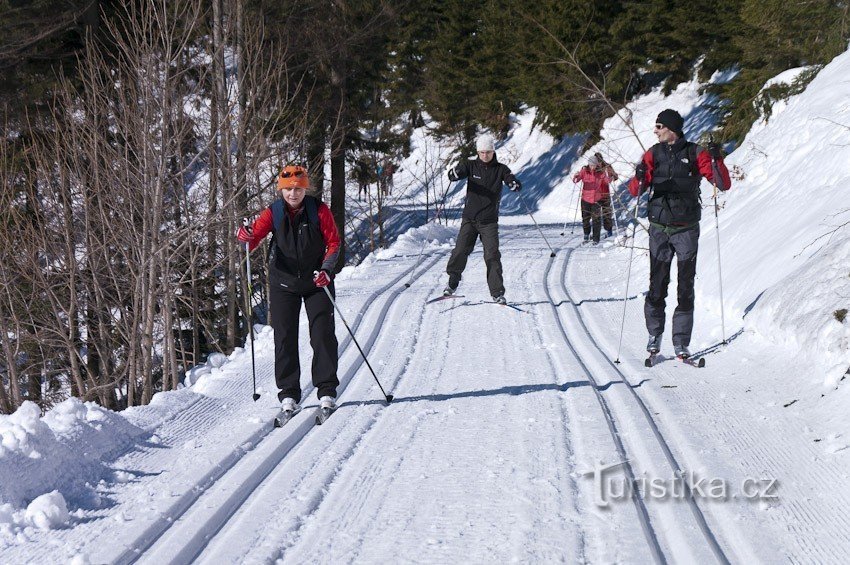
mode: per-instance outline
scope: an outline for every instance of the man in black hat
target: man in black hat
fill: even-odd
[[[732,186],[729,173],[724,163],[721,147],[713,143],[706,149],[685,139],[683,132],[684,121],[680,113],[667,108],[658,115],[655,126],[655,133],[659,142],[647,151],[636,168],[636,174],[629,184],[631,195],[636,196],[648,189],[652,191],[648,204],[650,262],[650,283],[645,302],[645,316],[649,339],[646,350],[652,354],[659,352],[665,321],[665,304],[673,257],[677,257],[678,283],[677,287],[678,303],[673,318],[672,339],[676,356],[683,359],[690,357],[689,346],[693,327],[694,289],[701,213],[700,184],[703,176],[724,192]]]

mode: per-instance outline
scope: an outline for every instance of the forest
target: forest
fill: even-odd
[[[585,132],[591,144],[602,122],[634,97],[658,88],[668,90],[695,76],[705,81],[716,72],[732,73],[732,81],[708,86],[717,96],[718,137],[733,148],[757,119],[769,117],[772,103],[805,88],[822,66],[848,47],[848,6],[845,2],[757,0],[628,1],[408,0],[130,0],[0,0],[0,255],[0,413],[11,413],[27,399],[46,409],[72,395],[116,410],[149,403],[155,393],[178,388],[185,371],[216,351],[228,354],[245,341],[249,299],[257,322],[264,321],[263,261],[256,261],[251,297],[244,276],[244,250],[234,236],[242,218],[255,216],[275,196],[272,184],[281,165],[300,162],[309,168],[316,192],[330,206],[345,243],[338,270],[386,243],[381,208],[394,196],[386,183],[362,202],[349,188],[378,183],[408,153],[411,132],[427,124],[433,135],[453,141],[460,153],[471,154],[476,133],[483,128],[503,137],[510,125],[510,115],[525,107],[537,108],[537,126],[557,137]],[[806,67],[792,85],[762,89],[766,81],[785,69]],[[442,196],[435,187],[429,206],[436,206]]]

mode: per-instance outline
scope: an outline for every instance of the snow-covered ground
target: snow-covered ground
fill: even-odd
[[[644,230],[639,229],[627,293],[630,250],[607,241],[598,247],[581,247],[574,221],[572,173],[585,162],[581,136],[557,142],[530,127],[533,111],[525,112],[497,153],[522,179],[526,188],[503,199],[502,251],[509,308],[489,302],[480,247],[472,255],[457,298],[434,302],[446,280],[443,271],[458,223],[421,225],[337,277],[339,305],[393,402],[388,406],[342,323],[336,328],[340,339],[340,410],[321,427],[314,426],[315,391],[304,377],[305,411],[279,430],[270,425],[276,414],[271,329],[259,326],[255,346],[261,400],[252,402],[250,353],[241,349],[192,373],[190,387],[155,396],[153,404],[116,414],[70,399],[42,418],[32,404],[0,419],[0,562],[368,562],[847,562],[850,557],[850,447],[848,322],[833,313],[850,306],[850,238],[846,226],[850,176],[850,52],[826,66],[804,93],[776,106],[769,122],[758,124],[726,163],[735,168],[732,192],[719,196],[719,233],[715,227],[711,186],[705,186],[694,345],[708,362],[701,370],[667,359],[650,369],[644,368],[642,299],[648,272]],[[711,127],[697,83],[685,83],[666,98],[658,92],[645,96],[606,123],[597,146],[625,180],[652,136],[655,115],[666,107],[678,108],[689,122],[685,134],[694,138]],[[420,136],[395,185],[435,182],[451,152]],[[717,238],[720,233],[725,318],[721,318]],[[425,201],[422,191],[412,190],[402,205],[412,208]],[[461,185],[449,192],[451,206],[462,203]],[[639,496],[628,496],[627,479],[637,481]],[[309,344],[303,344],[302,366],[310,366]]]

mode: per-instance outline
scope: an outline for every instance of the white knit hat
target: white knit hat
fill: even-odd
[[[494,140],[491,134],[483,134],[477,138],[476,145],[476,151],[494,151],[495,149]]]

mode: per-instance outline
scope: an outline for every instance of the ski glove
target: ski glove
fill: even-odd
[[[707,149],[710,155],[714,160],[718,160],[723,158],[723,152],[721,147],[718,143],[712,142],[708,144]]]
[[[517,192],[522,189],[521,188],[522,186],[520,182],[516,179],[515,179],[508,183],[508,187],[509,187],[511,191]]]
[[[647,168],[645,162],[640,162],[635,169],[635,176],[639,184],[639,195],[643,193],[646,189],[645,185],[646,181]]]
[[[327,287],[331,283],[332,279],[332,275],[328,271],[324,270],[320,270],[314,274],[314,278],[313,280],[317,287]]]
[[[236,236],[239,241],[245,243],[251,243],[253,239],[250,227],[241,226],[237,232]]]
[[[456,164],[451,164],[446,168],[446,172],[448,176],[449,180],[453,182],[458,180],[457,172],[456,171]]]

